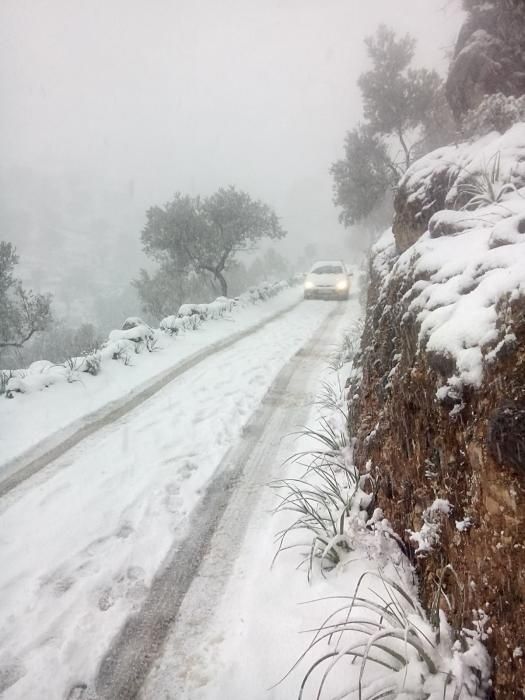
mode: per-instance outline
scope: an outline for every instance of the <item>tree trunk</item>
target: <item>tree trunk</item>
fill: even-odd
[[[227,297],[227,284],[226,280],[220,271],[214,269],[213,274],[214,276],[218,281],[220,285],[221,293],[222,296]]]
[[[405,160],[406,168],[407,170],[410,166],[411,162],[410,154],[410,150],[407,145],[403,137],[403,134],[400,128],[398,131],[398,136],[405,155]]]

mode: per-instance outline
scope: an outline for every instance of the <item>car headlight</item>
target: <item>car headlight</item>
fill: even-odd
[[[304,284],[304,288],[307,289],[313,289],[314,287],[314,285],[312,281],[308,280],[306,280]]]
[[[347,289],[348,288],[348,284],[347,280],[340,280],[336,285],[336,289],[342,291]]]

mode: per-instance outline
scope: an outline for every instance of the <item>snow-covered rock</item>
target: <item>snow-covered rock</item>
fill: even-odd
[[[471,143],[467,142],[437,149],[415,162],[407,171],[401,181],[395,199],[395,212],[393,231],[398,251],[402,252],[410,247],[428,228],[433,215],[444,210],[470,210],[477,191],[481,192],[477,198],[480,205],[490,205],[492,197],[499,196],[497,212],[472,215],[482,227],[487,216],[504,217],[508,200],[514,199],[514,193],[525,187],[525,122],[515,125],[503,135],[493,132]],[[468,213],[462,211],[466,220]],[[456,219],[461,219],[460,214],[456,214]],[[525,188],[520,195],[525,195]]]

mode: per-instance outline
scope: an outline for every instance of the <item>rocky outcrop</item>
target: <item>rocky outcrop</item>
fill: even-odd
[[[498,93],[517,96],[525,94],[525,52],[523,48],[523,38],[525,34],[525,3],[521,0],[465,0],[464,4],[468,13],[457,42],[447,81],[447,97],[456,118],[461,119],[468,111],[477,108],[484,96]]]
[[[435,213],[447,209],[456,210],[469,207],[469,200],[473,198],[477,189],[481,193],[492,185],[510,185],[518,190],[525,185],[525,123],[519,123],[502,135],[493,132],[472,143],[463,143],[437,149],[416,162],[407,171],[399,183],[394,202],[393,232],[398,252],[403,252],[419,239],[428,228],[430,220]]]
[[[457,177],[448,183],[439,167],[433,172],[431,164],[443,162],[438,151],[412,168],[410,194],[418,191],[427,196],[397,203],[407,214],[413,239],[419,229],[425,232],[411,245],[388,232],[375,247],[371,268],[367,314],[360,359],[362,378],[350,387],[351,404],[350,423],[354,433],[356,464],[376,477],[376,501],[396,529],[419,572],[422,597],[430,607],[437,597],[461,639],[464,628],[484,639],[494,661],[494,691],[497,698],[525,698],[525,189],[509,188],[500,201],[482,204],[472,211],[445,208],[458,198]],[[489,146],[500,148],[503,142],[497,135],[476,145],[457,149],[456,163],[470,157],[472,165]],[[504,156],[516,177],[525,161],[516,147]],[[433,203],[433,216],[418,209],[422,202],[431,202],[434,185],[443,195]],[[515,128],[511,140],[525,144],[525,131]]]

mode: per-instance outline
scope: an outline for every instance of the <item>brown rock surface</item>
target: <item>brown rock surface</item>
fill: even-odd
[[[350,387],[352,401],[350,420],[356,440],[356,463],[363,471],[369,462],[378,481],[377,502],[411,552],[419,572],[423,601],[430,605],[437,589],[436,581],[448,564],[454,571],[445,575],[441,604],[454,628],[472,628],[481,611],[488,616],[486,645],[494,661],[494,698],[525,698],[525,457],[521,447],[525,398],[525,299],[499,304],[499,319],[515,334],[515,341],[502,347],[491,364],[485,363],[483,383],[479,389],[468,386],[460,397],[437,401],[436,392],[451,371],[451,358],[422,352],[418,346],[418,328],[415,319],[407,314],[409,296],[403,297],[415,280],[393,276],[378,296],[385,269],[372,269],[361,361],[363,373],[360,385]],[[436,498],[448,499],[454,508],[450,516],[442,515],[440,543],[424,558],[418,558],[407,531],[421,528],[422,514]],[[455,524],[470,518],[472,525],[460,531]]]

